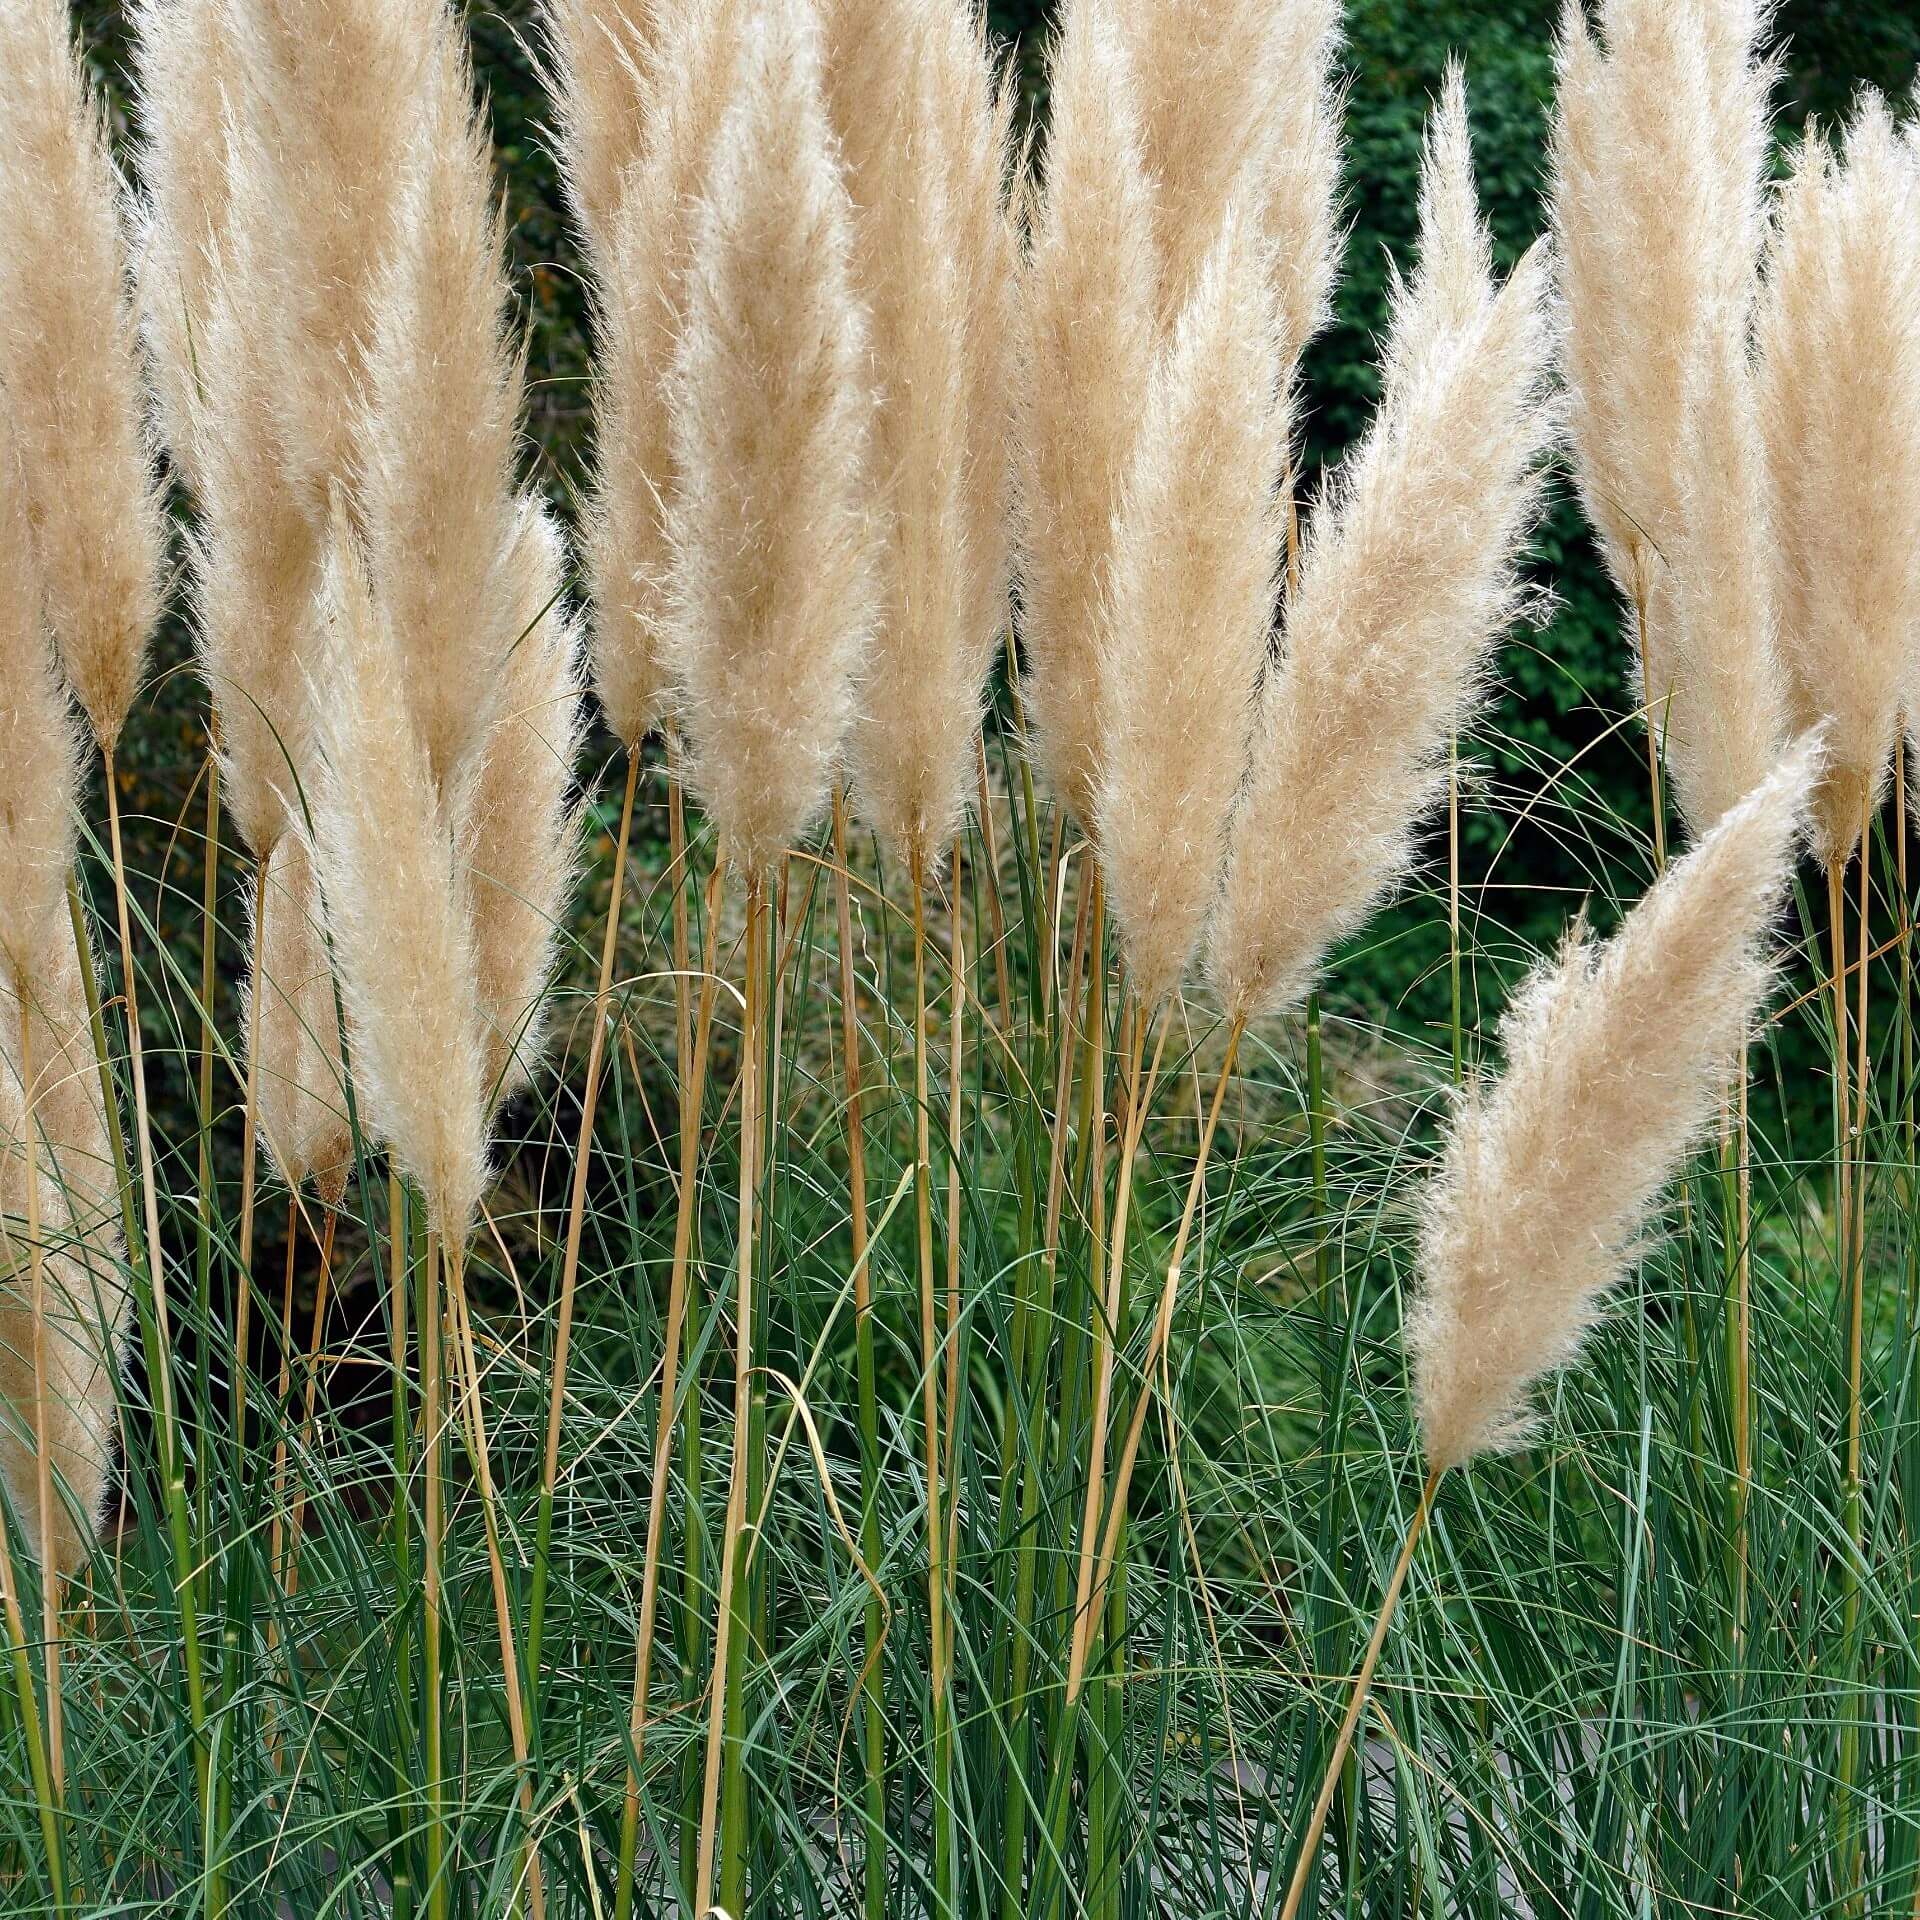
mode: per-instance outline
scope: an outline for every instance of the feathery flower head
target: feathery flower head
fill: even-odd
[[[521,394],[521,364],[507,337],[503,215],[495,199],[489,133],[474,106],[470,71],[454,17],[436,7],[423,66],[425,93],[399,199],[398,239],[375,296],[355,491],[377,595],[392,620],[402,651],[405,699],[425,741],[435,778],[449,789],[482,733],[502,665],[514,637],[501,568],[514,526],[513,469]]]
[[[873,546],[865,504],[868,401],[866,325],[850,286],[850,209],[822,99],[819,31],[808,0],[763,0],[743,26],[736,79],[693,226],[682,337],[672,373],[671,416],[677,487],[669,523],[673,570],[667,649],[691,751],[689,771],[731,858],[760,878],[804,834],[827,800],[840,757],[873,613]]]
[[[669,2],[654,18],[657,59],[647,71],[645,131],[610,223],[605,263],[597,267],[593,291],[601,341],[596,372],[595,474],[583,526],[583,550],[594,603],[590,653],[594,686],[612,730],[631,750],[663,719],[669,678],[664,648],[670,566],[666,517],[676,489],[669,391],[680,336],[692,222],[736,71],[743,8]]]
[[[1251,705],[1264,664],[1286,534],[1277,492],[1286,457],[1289,421],[1264,233],[1254,219],[1232,210],[1153,375],[1135,459],[1116,518],[1117,538],[1101,627],[1099,716],[1103,758],[1095,805],[1096,839],[1131,981],[1145,1004],[1154,1005],[1179,989],[1219,882],[1227,821],[1244,765]]]
[[[1884,788],[1903,703],[1912,698],[1920,606],[1920,154],[1899,136],[1884,101],[1864,93],[1839,154],[1811,131],[1778,198],[1760,325],[1762,407],[1776,538],[1783,557],[1781,641],[1795,721],[1826,724],[1829,762],[1814,808],[1813,852],[1827,867],[1845,862]]]
[[[138,341],[120,213],[121,186],[109,154],[99,103],[91,95],[71,40],[66,0],[7,0],[0,7],[0,168],[0,379],[28,532],[36,555],[47,617],[66,677],[104,749],[115,746],[139,683],[147,643],[158,616],[164,528],[156,475],[145,441]]]
[[[649,49],[659,11],[673,0],[546,0],[542,8],[550,81],[557,108],[557,150],[567,195],[597,275],[611,279],[615,262],[613,225],[641,151],[648,114]]]
[[[550,976],[578,847],[576,816],[569,803],[573,764],[582,730],[577,628],[562,600],[566,563],[560,531],[540,501],[529,496],[520,503],[505,575],[516,640],[502,672],[501,697],[464,796],[460,830],[462,860],[469,871],[488,1092],[496,1108],[528,1084],[543,1043],[542,997]]]
[[[1031,246],[1021,307],[1016,448],[1023,683],[1031,713],[1036,759],[1053,793],[1085,826],[1092,821],[1100,758],[1097,719],[1099,608],[1113,562],[1115,504],[1130,468],[1156,347],[1159,286],[1153,191],[1146,170],[1136,84],[1123,38],[1104,0],[1069,0],[1048,64],[1051,111],[1044,185],[1031,211]]]
[[[965,812],[986,678],[1004,621],[1007,556],[1006,399],[1001,372],[1013,264],[1002,211],[1006,123],[977,26],[954,0],[884,0],[882,5],[835,8],[828,97],[839,127],[854,204],[854,279],[870,310],[873,377],[879,390],[872,453],[886,512],[879,552],[880,614],[851,743],[855,798],[886,846],[924,873],[936,866]]]
[[[1532,1385],[1573,1358],[1608,1292],[1631,1266],[1648,1211],[1681,1158],[1709,1121],[1770,978],[1764,940],[1792,866],[1795,842],[1819,761],[1818,742],[1807,739],[1668,872],[1600,949],[1578,934],[1518,992],[1501,1027],[1507,1066],[1498,1082],[1469,1089],[1454,1118],[1442,1163],[1425,1196],[1420,1293],[1406,1332],[1428,1465],[1439,1471],[1524,1443],[1536,1425],[1525,1404]]]
[[[1539,505],[1541,457],[1557,424],[1545,382],[1553,344],[1547,306],[1548,255],[1537,245],[1496,292],[1471,183],[1464,94],[1455,77],[1444,91],[1427,136],[1419,270],[1408,285],[1396,282],[1377,419],[1331,483],[1309,526],[1298,589],[1287,605],[1284,660],[1268,670],[1257,705],[1249,775],[1230,832],[1226,873],[1210,932],[1210,973],[1236,1017],[1281,1011],[1304,993],[1329,946],[1359,926],[1407,864],[1413,827],[1436,789],[1447,744],[1479,702],[1490,650],[1519,608],[1515,557]]]
[[[1569,0],[1560,36],[1558,104],[1552,138],[1552,207],[1563,277],[1566,376],[1576,483],[1619,591],[1634,611],[1643,692],[1681,810],[1697,835],[1770,769],[1786,721],[1776,639],[1776,543],[1769,521],[1749,347],[1769,164],[1769,101],[1778,66],[1756,56],[1770,10],[1752,0],[1605,0],[1598,39],[1576,0]]]
[[[314,854],[347,1021],[352,1071],[364,1123],[421,1187],[435,1226],[449,1242],[463,1242],[475,1219],[485,1180],[486,1079],[477,1013],[479,985],[466,884],[456,860],[452,821],[423,738],[398,692],[405,682],[402,649],[337,509],[324,575],[326,615],[331,629],[327,698],[318,705],[322,754],[313,810]]]

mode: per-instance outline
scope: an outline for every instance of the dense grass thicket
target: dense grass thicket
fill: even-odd
[[[1325,841],[1254,849],[1322,869],[1338,939],[1316,927],[1286,984],[1223,999],[1186,949],[1151,1002],[1109,767],[1095,796],[1059,776],[1066,712],[1029,627],[1036,556],[964,704],[952,838],[877,831],[834,748],[779,812],[779,724],[831,708],[824,653],[789,665],[748,640],[826,592],[849,502],[904,485],[837,416],[863,319],[825,271],[827,118],[803,59],[736,60],[669,379],[676,522],[669,721],[613,733],[570,678],[577,643],[606,691],[618,570],[604,559],[611,247],[590,268],[560,183],[529,11],[392,1],[425,43],[408,246],[481,291],[369,277],[377,326],[303,370],[351,450],[333,472],[287,453],[304,402],[220,390],[235,338],[174,319],[142,283],[157,412],[174,441],[163,632],[121,728],[87,676],[52,578],[44,463],[7,457],[0,641],[7,1478],[0,1495],[0,1913],[301,1920],[1296,1920],[1296,1917],[1920,1914],[1920,1053],[1910,945],[1909,742],[1867,819],[1784,889],[1759,853],[1713,964],[1736,971],[1764,921],[1772,987],[1631,1238],[1494,1276],[1495,1292],[1556,1284],[1553,1260],[1626,1274],[1574,1365],[1546,1375],[1522,1450],[1435,1458],[1418,1304],[1432,1295],[1435,1171],[1502,1075],[1547,1044],[1501,1015],[1586,925],[1608,935],[1708,836],[1639,696],[1634,612],[1608,582],[1555,406],[1538,231],[1555,72],[1549,12],[1533,5],[1354,6],[1343,21],[1349,238],[1332,322],[1305,352],[1241,704],[1279,682],[1344,499],[1328,484],[1434,367],[1514,362],[1486,410],[1486,482],[1395,547],[1381,646],[1418,633],[1428,572],[1472,576],[1420,682],[1459,677],[1380,790],[1423,801],[1409,864],[1325,819]],[[25,1333],[50,1272],[130,1300],[104,1514],[64,1516],[78,1533],[50,1588],[42,1543],[55,1524],[31,1468],[45,1357]],[[294,501],[311,677],[237,687],[218,638],[219,532],[264,501]],[[1783,10],[1782,100],[1837,113],[1862,79],[1910,83],[1920,44],[1905,11]],[[160,0],[144,16],[245,22],[310,80],[348,0]],[[729,491],[804,414],[784,593]],[[118,9],[76,9],[130,171],[158,144]],[[483,138],[468,149],[460,47],[488,98],[522,368],[491,333]],[[529,909],[526,1002],[416,989],[479,980],[489,885]],[[992,9],[1044,152],[1050,21]],[[291,1020],[245,987],[278,913],[309,943]],[[57,1101],[103,1096],[93,1219],[70,1184]],[[1619,1056],[1656,1081],[1708,1043],[1687,1019],[1638,1018]],[[222,493],[220,427],[273,422],[258,498]],[[34,425],[19,368],[37,314],[0,330],[0,427]],[[509,806],[474,799],[507,736],[541,748]],[[812,0],[713,7],[810,47]],[[84,779],[35,730],[40,699],[89,730]],[[17,169],[28,88],[0,80],[0,169]],[[1485,559],[1452,561],[1446,539],[1506,490]],[[1233,330],[1233,227],[1196,274]],[[50,1078],[37,1022],[48,980],[75,996]],[[0,58],[65,9],[0,0]],[[1732,0],[1616,0],[1621,13],[1731,19]],[[1237,824],[1261,781],[1260,740],[1224,770]],[[473,478],[478,574],[445,579]],[[491,880],[480,848],[528,840],[527,874]],[[264,738],[291,772],[263,784],[245,758]]]

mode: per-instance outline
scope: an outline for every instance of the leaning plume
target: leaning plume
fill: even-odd
[[[1760,329],[1764,412],[1777,534],[1785,558],[1782,635],[1795,718],[1827,722],[1828,772],[1814,803],[1814,852],[1829,867],[1845,861],[1882,791],[1904,700],[1913,698],[1916,635],[1920,635],[1920,155],[1897,136],[1884,101],[1865,94],[1838,159],[1823,138],[1809,132],[1779,200]]]
[[[632,170],[640,155],[647,115],[649,44],[662,0],[549,0],[543,9],[549,78],[557,109],[557,149],[567,194],[590,256],[602,278],[609,277],[614,264],[613,227]]]
[[[1817,745],[1805,741],[1661,880],[1602,948],[1577,935],[1520,990],[1502,1025],[1507,1071],[1495,1085],[1471,1087],[1457,1110],[1441,1167],[1426,1196],[1419,1298],[1407,1324],[1415,1397],[1428,1464],[1436,1473],[1524,1442],[1532,1430],[1528,1390],[1575,1354],[1605,1295],[1631,1265],[1647,1214],[1673,1169],[1713,1115],[1770,977],[1763,944],[1791,868],[1796,833],[1817,768]]]
[[[250,994],[258,996],[259,1056],[255,1078],[260,1133],[269,1156],[292,1189],[312,1176],[325,1202],[336,1205],[344,1193],[353,1150],[333,974],[329,961],[309,843],[302,832],[284,839],[269,868],[265,912],[254,928]]]
[[[386,1143],[425,1196],[436,1227],[450,1242],[465,1241],[484,1185],[487,1096],[483,1047],[476,1014],[479,986],[466,886],[456,863],[453,829],[422,737],[397,692],[405,677],[400,645],[338,514],[324,576],[332,648],[327,697],[320,705],[322,758],[313,812],[314,853],[348,1025],[353,1078],[365,1127]]]
[[[399,238],[377,293],[359,441],[358,503],[377,597],[392,620],[402,650],[405,699],[422,732],[436,780],[449,787],[480,736],[498,676],[513,638],[500,570],[515,525],[512,479],[521,384],[519,359],[507,340],[503,214],[495,199],[489,134],[474,107],[469,69],[453,15],[435,10],[417,127],[399,207]]]
[[[461,815],[461,855],[469,871],[487,1088],[496,1107],[527,1084],[543,1040],[542,1003],[566,906],[578,839],[568,795],[581,724],[575,624],[561,601],[566,564],[560,531],[541,503],[529,497],[520,507],[504,579],[515,637],[505,666],[496,716],[480,749]]]
[[[1571,0],[1560,33],[1558,103],[1552,139],[1552,208],[1564,279],[1566,375],[1575,476],[1618,590],[1635,610],[1643,692],[1683,815],[1699,833],[1770,768],[1785,721],[1776,638],[1777,568],[1749,349],[1769,161],[1769,97],[1778,68],[1755,57],[1768,9],[1754,0],[1608,0],[1601,10],[1604,47]]]
[[[357,414],[381,277],[393,247],[421,99],[430,86],[429,57],[441,35],[438,0],[229,0],[237,55],[251,96],[242,118],[247,132],[236,154],[235,217],[272,242],[260,249],[255,325],[270,333],[281,373],[274,392],[290,479],[319,540],[327,533],[333,490],[351,469]]]
[[[818,30],[808,0],[768,0],[744,27],[735,89],[720,128],[707,190],[694,214],[683,336],[674,365],[670,403],[678,487],[669,523],[674,564],[667,646],[692,752],[691,773],[730,856],[757,877],[805,832],[828,796],[852,710],[852,689],[873,615],[871,543],[864,509],[867,421],[865,326],[850,285],[850,213],[821,94]]]
[[[1288,421],[1264,238],[1254,219],[1233,211],[1217,241],[1152,381],[1133,468],[1117,515],[1115,557],[1102,623],[1099,696],[1103,759],[1096,800],[1096,837],[1133,987],[1150,1006],[1177,990],[1195,949],[1219,878],[1227,820],[1244,762],[1250,707],[1266,654],[1284,538],[1277,491],[1286,455]]]
[[[155,473],[145,445],[137,334],[120,213],[121,187],[108,152],[100,108],[88,90],[70,40],[65,0],[9,0],[0,10],[0,192],[0,379],[47,616],[69,682],[104,749],[115,746],[138,685],[146,644],[158,615],[164,530]]]
[[[592,677],[609,725],[626,746],[633,747],[662,719],[667,677],[663,646],[669,567],[666,520],[675,485],[668,385],[680,334],[691,223],[736,65],[742,9],[669,0],[654,20],[659,56],[649,70],[644,136],[609,226],[605,261],[594,261],[593,297],[600,340],[596,371],[595,474],[581,533],[594,606],[591,646]],[[577,170],[589,163],[577,152],[569,162]]]
[[[1530,251],[1497,294],[1491,279],[1486,232],[1475,212],[1463,89],[1453,73],[1429,128],[1423,183],[1420,268],[1411,285],[1395,285],[1378,417],[1313,516],[1298,589],[1287,606],[1284,661],[1268,671],[1256,711],[1250,771],[1236,815],[1211,938],[1210,970],[1237,1018],[1281,1009],[1306,989],[1328,946],[1358,925],[1406,865],[1413,825],[1434,790],[1437,761],[1480,697],[1488,654],[1519,606],[1514,559],[1539,502],[1539,457],[1552,437],[1555,416],[1542,388],[1551,350],[1545,250]]]
[[[1040,764],[1058,800],[1090,823],[1099,758],[1095,702],[1098,609],[1112,563],[1114,507],[1133,458],[1134,440],[1151,373],[1159,298],[1153,204],[1141,146],[1136,89],[1123,42],[1103,0],[1070,0],[1048,66],[1051,109],[1044,188],[1030,212],[1031,252],[1024,283],[1017,388],[1020,416],[1016,445],[1024,677]]]
[[[879,556],[880,615],[851,746],[856,798],[886,845],[920,872],[936,864],[964,814],[985,682],[1004,622],[1008,541],[1004,353],[1013,263],[1002,210],[1006,122],[979,27],[954,0],[881,0],[833,10],[827,94],[845,152],[854,207],[854,278],[870,310],[873,377],[879,394],[872,455],[887,519]]]

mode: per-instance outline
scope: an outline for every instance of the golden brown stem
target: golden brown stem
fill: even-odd
[[[1435,1469],[1429,1474],[1390,1578],[1359,1670],[1354,1681],[1347,1706],[1299,1852],[1280,1920],[1295,1920],[1353,1737],[1364,1709],[1372,1681],[1415,1550],[1427,1524],[1444,1469]]]
[[[304,1453],[311,1445],[315,1419],[319,1364],[325,1317],[329,1301],[332,1259],[337,1213],[329,1206],[322,1231],[316,1292],[307,1351],[300,1447]],[[289,1532],[288,1560],[285,1589],[290,1598],[297,1590],[299,1553],[303,1532],[305,1496],[305,1478],[297,1478]]]
[[[454,1360],[464,1394],[469,1448],[480,1493],[509,1724],[510,1739],[518,1780],[518,1795],[526,1830],[526,1878],[533,1920],[545,1920],[544,1888],[537,1839],[525,1709],[520,1665],[514,1640],[510,1600],[500,1543],[477,1361],[465,1293],[463,1255],[451,1239],[447,1244],[446,1299],[455,1334]],[[518,1905],[510,1899],[509,1912]]]
[[[239,1279],[236,1303],[232,1397],[235,1446],[244,1446],[247,1378],[249,1357],[257,1150],[257,1082],[261,1000],[264,996],[264,982],[257,982],[250,999],[244,1079],[241,1207],[238,1251]],[[257,950],[263,951],[269,857],[255,861],[254,934]]]
[[[728,1665],[734,1636],[735,1586],[743,1576],[742,1559],[747,1510],[751,1407],[752,1298],[759,1123],[759,1052],[763,1015],[762,951],[767,907],[764,877],[748,875],[745,941],[745,1003],[740,1071],[738,1233],[734,1377],[734,1419],[729,1486],[720,1575],[696,1875],[696,1911],[705,1915],[713,1906],[720,1777],[726,1734]]]
[[[1195,1162],[1142,1368],[1142,1385],[1115,1472],[1106,1526],[1103,1530],[1088,1619],[1099,1619],[1117,1551],[1133,1472],[1152,1396],[1152,1379],[1156,1367],[1163,1366],[1174,1315],[1185,1254],[1211,1154],[1212,1145],[1244,1031],[1244,1016],[1237,1016],[1231,1027],[1219,1078],[1203,1124]]]

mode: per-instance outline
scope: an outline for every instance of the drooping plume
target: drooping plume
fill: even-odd
[[[1360,924],[1406,866],[1413,827],[1435,790],[1447,744],[1478,704],[1490,650],[1518,610],[1517,553],[1539,504],[1540,459],[1556,427],[1545,384],[1552,343],[1547,306],[1548,256],[1537,246],[1496,292],[1474,198],[1463,86],[1454,72],[1430,125],[1423,177],[1420,268],[1410,284],[1395,284],[1378,416],[1319,504],[1308,532],[1298,590],[1288,603],[1282,663],[1268,671],[1256,708],[1250,771],[1232,826],[1225,879],[1211,932],[1210,970],[1231,1012],[1244,1016],[1283,1009],[1305,991],[1329,946]]]
[[[364,1127],[388,1146],[425,1195],[434,1224],[449,1240],[464,1240],[476,1216],[485,1176],[486,1079],[484,1049],[477,1016],[479,981],[465,878],[456,860],[454,829],[422,736],[396,689],[405,684],[401,646],[338,517],[324,573],[330,627],[329,696],[320,709],[321,762],[314,808],[314,855],[347,1019],[352,1073]]]
[[[673,573],[667,649],[691,750],[690,772],[731,858],[759,875],[805,832],[828,798],[852,712],[852,690],[873,618],[873,549],[865,503],[868,414],[866,329],[850,283],[850,211],[822,98],[819,35],[808,0],[766,0],[743,26],[735,87],[721,126],[707,188],[694,214],[683,335],[672,373],[671,415],[678,486],[669,522]]]
[[[1439,1471],[1525,1442],[1534,1426],[1526,1401],[1533,1384],[1574,1357],[1608,1290],[1628,1271],[1649,1210],[1687,1149],[1711,1120],[1770,978],[1764,937],[1781,900],[1819,757],[1806,740],[1663,877],[1602,948],[1577,935],[1517,993],[1502,1026],[1507,1071],[1496,1083],[1470,1088],[1456,1114],[1441,1167],[1426,1194],[1420,1295],[1406,1329],[1428,1465]]]
[[[359,426],[356,492],[377,596],[391,618],[402,652],[405,694],[439,782],[450,786],[484,730],[492,694],[513,638],[507,582],[499,574],[514,527],[513,465],[521,394],[520,363],[507,338],[503,226],[492,177],[490,136],[474,108],[470,73],[454,16],[436,8],[389,270],[376,289],[365,406]]]
[[[1777,639],[1779,586],[1749,348],[1768,174],[1769,95],[1778,69],[1755,56],[1768,9],[1754,0],[1706,0],[1680,7],[1663,0],[1607,0],[1600,13],[1604,48],[1576,4],[1568,4],[1561,33],[1558,107],[1552,142],[1554,222],[1563,262],[1571,436],[1578,487],[1618,589],[1634,613],[1647,705],[1681,810],[1700,833],[1770,768],[1785,722]]]
[[[736,68],[742,11],[737,5],[702,5],[666,0],[653,19],[658,58],[646,72],[645,132],[610,220],[605,265],[597,267],[592,290],[600,336],[596,384],[595,474],[583,528],[584,553],[594,604],[590,653],[594,684],[612,730],[632,748],[661,720],[668,675],[663,649],[669,570],[667,515],[676,487],[668,389],[680,336],[692,214],[703,186]],[[569,162],[577,172],[591,163],[577,152]]]
[[[1115,556],[1102,624],[1099,697],[1103,760],[1096,800],[1097,841],[1132,985],[1149,1006],[1176,991],[1194,953],[1220,877],[1228,816],[1244,765],[1251,705],[1265,658],[1286,534],[1278,497],[1289,422],[1264,234],[1253,217],[1232,212],[1216,242],[1152,382],[1135,460],[1118,514]]]
[[[1844,862],[1883,791],[1903,703],[1913,700],[1920,633],[1920,155],[1897,134],[1883,100],[1864,94],[1840,154],[1810,131],[1779,198],[1760,329],[1764,415],[1776,534],[1783,557],[1782,640],[1795,719],[1826,724],[1829,763],[1814,808],[1814,852],[1824,865]]]
[[[1154,203],[1143,152],[1137,89],[1123,40],[1103,0],[1069,0],[1048,67],[1051,110],[1044,187],[1030,213],[1031,247],[1021,306],[1016,467],[1019,503],[1022,665],[1038,763],[1057,799],[1088,824],[1100,760],[1097,731],[1098,611],[1113,561],[1113,510],[1129,470],[1155,353],[1159,289]]]
[[[664,0],[548,0],[543,10],[551,81],[557,105],[558,149],[567,196],[600,280],[611,280],[615,265],[614,224],[628,185],[628,176],[641,154],[648,114],[649,44]]]
[[[1011,312],[1012,249],[1003,211],[1007,121],[980,29],[956,0],[882,0],[832,9],[828,98],[845,153],[854,208],[854,281],[871,314],[872,377],[878,392],[872,454],[887,518],[879,555],[880,613],[852,742],[855,797],[891,852],[924,871],[936,865],[965,811],[985,682],[1005,619],[1009,528],[1005,343]]]
[[[0,195],[0,379],[29,535],[36,557],[46,613],[67,679],[104,748],[115,745],[139,683],[148,640],[158,615],[164,530],[154,468],[145,443],[137,332],[121,218],[121,185],[108,152],[99,103],[91,95],[71,42],[66,0],[10,0],[0,11]]]
[[[312,1176],[324,1200],[336,1205],[345,1190],[353,1149],[334,982],[309,844],[303,833],[284,838],[270,863],[264,917],[254,928],[249,994],[258,996],[259,1057],[255,1085],[262,1144],[289,1186],[295,1189]]]
[[[463,801],[460,848],[469,873],[488,1093],[497,1107],[528,1083],[545,1035],[542,1005],[574,869],[578,838],[568,796],[581,725],[577,630],[561,599],[566,569],[560,531],[537,499],[522,501],[505,575],[515,642],[502,674],[501,698]]]

